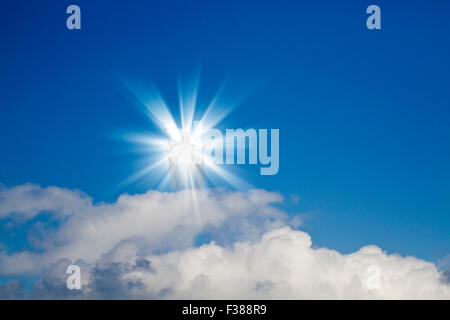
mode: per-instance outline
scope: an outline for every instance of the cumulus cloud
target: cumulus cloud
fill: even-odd
[[[285,227],[265,233],[257,242],[239,242],[230,247],[223,247],[213,243],[196,248],[187,249],[183,251],[147,257],[152,264],[155,272],[130,271],[121,275],[124,281],[139,280],[147,292],[141,293],[164,298],[210,298],[225,299],[230,298],[251,299],[343,299],[378,298],[395,299],[450,298],[450,287],[440,282],[440,275],[433,264],[413,257],[401,257],[397,255],[388,255],[376,246],[367,246],[352,254],[346,255],[325,248],[313,249],[309,234]],[[379,288],[372,288],[368,283],[370,275],[367,271],[369,267],[375,265],[380,269],[381,282]]]
[[[123,195],[111,204],[96,204],[79,192],[69,201],[60,194],[71,194],[69,189],[48,192],[47,188],[27,185],[45,197],[55,197],[46,201],[35,199],[35,206],[22,207],[21,212],[32,212],[29,217],[38,215],[42,211],[55,211],[56,216],[65,216],[58,228],[42,239],[38,250],[7,254],[4,250],[0,256],[0,270],[3,275],[38,273],[41,277],[28,296],[32,298],[109,299],[124,298],[163,299],[184,298],[213,299],[249,299],[414,299],[425,298],[450,299],[450,289],[445,272],[439,272],[434,264],[416,258],[387,253],[371,244],[351,254],[342,254],[334,250],[314,247],[308,233],[293,229],[287,214],[276,207],[283,199],[280,194],[259,190],[253,190],[245,193],[220,190],[197,190],[194,203],[191,191],[172,193],[151,191],[141,195]],[[66,269],[71,263],[80,266],[82,273],[82,290],[67,290],[66,285]],[[20,297],[23,291],[18,282],[0,285],[0,297]],[[197,235],[207,233],[213,241],[199,247],[194,245]],[[12,201],[2,198],[12,209],[2,209],[6,216],[15,211]]]
[[[32,218],[41,212],[49,211],[56,215],[68,215],[82,210],[88,206],[91,201],[87,196],[80,192],[54,187],[42,188],[33,184],[28,184],[7,188],[0,184],[0,218],[4,218],[12,215],[16,215],[26,220]]]
[[[41,213],[54,214],[58,220],[58,228],[51,227],[47,228],[38,223],[41,237],[33,242],[36,250],[7,254],[5,250],[0,252],[0,275],[10,275],[28,273],[37,273],[47,266],[49,261],[56,261],[63,258],[74,260],[81,259],[89,263],[95,262],[102,254],[109,251],[123,240],[134,239],[143,253],[160,252],[192,246],[198,234],[207,231],[216,238],[225,241],[233,241],[243,238],[254,239],[263,232],[282,225],[287,220],[287,215],[272,205],[282,201],[281,195],[261,190],[252,190],[246,193],[211,190],[197,190],[194,201],[191,191],[168,193],[152,191],[139,195],[121,195],[116,202],[94,204],[91,199],[80,193],[54,187],[44,188],[31,184],[2,190],[0,205],[6,204],[0,211],[6,216],[20,212],[26,217],[31,218]]]

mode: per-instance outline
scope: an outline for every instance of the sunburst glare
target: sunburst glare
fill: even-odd
[[[204,187],[214,187],[220,180],[237,189],[246,189],[250,187],[248,183],[216,163],[210,159],[211,153],[217,144],[223,145],[223,141],[216,140],[205,142],[203,138],[205,132],[220,123],[242,100],[232,103],[224,103],[221,97],[224,85],[222,85],[202,115],[198,115],[197,104],[197,95],[199,82],[197,78],[188,85],[178,84],[180,118],[177,122],[169,107],[156,87],[152,86],[143,89],[138,86],[132,86],[123,82],[139,106],[151,121],[159,130],[159,134],[146,132],[142,133],[133,132],[121,135],[124,140],[134,146],[133,151],[145,156],[145,164],[136,172],[123,181],[122,184],[130,184],[140,179],[149,178],[157,189],[164,190],[179,190],[188,189],[193,190]],[[198,121],[194,120],[197,115]]]

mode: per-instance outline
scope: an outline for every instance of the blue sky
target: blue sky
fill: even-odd
[[[117,77],[155,82],[176,115],[178,111],[177,79],[189,79],[200,72],[199,109],[205,108],[221,84],[228,78],[225,95],[240,97],[252,92],[224,121],[224,126],[234,128],[280,128],[280,172],[274,176],[260,176],[256,168],[246,167],[238,172],[255,187],[301,197],[299,204],[286,204],[289,213],[307,213],[306,227],[315,244],[348,253],[373,242],[387,251],[437,261],[449,253],[450,207],[450,58],[450,3],[443,1],[287,1],[276,4],[272,1],[131,1],[127,2],[97,1],[41,1],[1,1],[0,14],[0,182],[10,187],[28,182],[81,190],[97,201],[113,201],[120,193],[143,193],[151,187],[151,181],[141,181],[119,189],[115,187],[136,170],[137,155],[129,152],[129,146],[114,138],[114,132],[124,129],[155,130],[122,91]],[[82,8],[82,30],[67,31],[65,8],[73,2]],[[382,30],[367,30],[365,9],[371,4],[379,4],[382,14]],[[9,233],[3,230],[0,240],[14,246]],[[24,238],[27,230],[23,227],[15,239]]]

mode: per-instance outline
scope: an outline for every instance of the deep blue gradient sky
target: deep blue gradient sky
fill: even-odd
[[[450,252],[450,3],[446,1],[139,1],[74,0],[70,1],[19,1],[0,1],[0,182],[8,186],[30,182],[82,190],[96,201],[112,201],[121,193],[145,192],[149,187],[147,180],[118,189],[116,185],[135,172],[137,156],[128,152],[129,146],[113,138],[114,132],[124,129],[155,130],[119,87],[118,77],[155,82],[177,115],[177,81],[179,77],[188,79],[200,71],[199,108],[204,109],[224,80],[229,79],[227,89],[230,96],[244,96],[257,83],[257,87],[224,122],[226,128],[280,128],[280,172],[273,177],[259,176],[257,167],[242,168],[243,176],[256,187],[301,196],[299,204],[287,205],[292,213],[308,213],[305,227],[317,245],[350,252],[372,242],[388,251],[437,261]],[[371,4],[380,5],[382,13],[382,30],[369,31],[365,26],[366,8]],[[82,13],[82,31],[66,30],[66,7],[71,4],[80,5]]]

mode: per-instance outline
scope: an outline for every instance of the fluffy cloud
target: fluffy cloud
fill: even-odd
[[[103,203],[95,204],[86,196],[81,193],[53,187],[45,188],[30,184],[9,189],[4,188],[0,194],[3,217],[16,216],[19,212],[22,217],[34,218],[40,213],[53,214],[54,223],[46,226],[39,221],[36,225],[39,231],[39,237],[33,239],[34,251],[25,251],[10,255],[0,250],[0,275],[10,275],[28,273],[39,273],[51,262],[64,258],[74,260],[81,259],[89,263],[97,261],[101,254],[109,251],[123,240],[132,239],[139,244],[141,253],[160,252],[192,246],[198,234],[206,231],[216,238],[225,242],[245,238],[254,239],[263,232],[284,224],[287,218],[286,214],[271,205],[282,201],[282,197],[276,193],[270,193],[263,190],[253,190],[247,193],[210,190],[197,190],[194,201],[192,191],[185,191],[174,193],[165,193],[157,191],[150,191],[141,195],[121,195],[116,202],[109,204]],[[54,227],[55,220],[59,228]]]
[[[49,211],[62,216],[71,214],[82,210],[88,206],[91,201],[88,197],[78,191],[73,191],[54,187],[42,188],[36,185],[28,184],[7,188],[0,184],[0,218],[4,218],[11,215],[16,215],[26,220],[31,218],[44,211]]]
[[[345,255],[333,250],[313,247],[309,234],[290,228],[287,214],[276,208],[275,204],[282,202],[280,194],[255,189],[247,193],[218,190],[202,190],[196,192],[195,203],[191,192],[163,193],[154,190],[142,195],[123,195],[113,204],[94,204],[85,195],[57,188],[52,191],[36,186],[26,185],[48,199],[34,199],[35,207],[30,203],[20,209],[24,216],[34,217],[43,211],[52,211],[60,222],[57,229],[39,240],[39,250],[9,254],[2,252],[0,256],[0,270],[3,275],[37,273],[41,276],[29,296],[33,298],[146,298],[150,299],[197,298],[334,299],[380,298],[385,299],[450,298],[450,287],[445,273],[439,272],[434,264],[412,257],[404,257],[394,254],[388,255],[376,246],[366,246],[354,253]],[[82,290],[69,290],[65,287],[66,269],[73,262],[82,269]],[[0,297],[20,297],[20,283],[0,285]],[[199,247],[194,246],[196,237],[207,232],[214,241]],[[18,211],[5,196],[13,187],[0,196],[12,209],[0,209],[6,217]],[[17,195],[14,200],[21,202]]]

